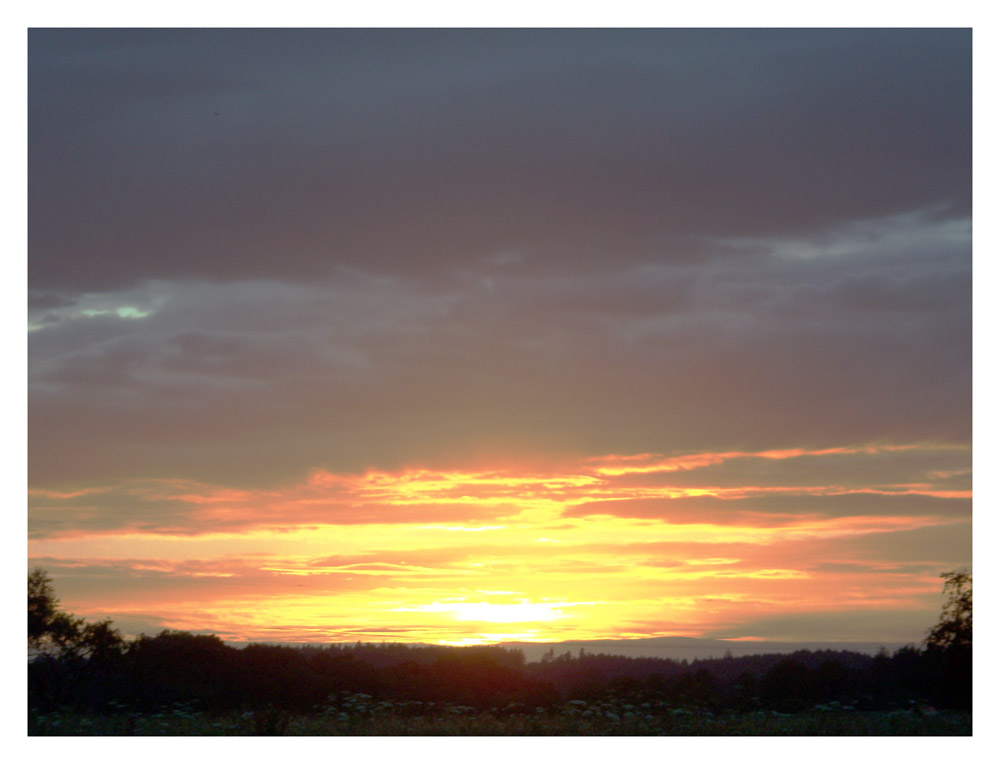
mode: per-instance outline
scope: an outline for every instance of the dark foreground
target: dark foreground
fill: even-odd
[[[971,575],[961,572],[944,573],[950,598],[939,623],[920,647],[912,645],[873,656],[845,651],[821,650],[684,661],[585,653],[556,655],[553,647],[537,662],[526,662],[523,651],[494,646],[459,647],[381,643],[286,646],[253,644],[238,650],[212,635],[173,631],[126,640],[108,621],[92,624],[57,610],[47,574],[38,569],[29,578],[28,726],[30,735],[514,735],[796,735],[972,735]]]
[[[967,736],[972,734],[972,716],[966,711],[941,711],[918,707],[888,711],[859,711],[833,704],[791,714],[768,711],[714,714],[710,712],[623,703],[574,701],[549,709],[516,707],[494,708],[480,712],[466,705],[379,701],[357,694],[346,703],[309,714],[294,714],[270,709],[217,715],[200,713],[179,705],[159,713],[147,714],[124,712],[88,715],[70,712],[29,713],[29,735],[86,736],[240,736],[262,735],[329,736],[706,736]]]

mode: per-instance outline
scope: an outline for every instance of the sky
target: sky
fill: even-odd
[[[109,617],[128,635],[170,628],[217,634],[230,641],[405,641],[455,644],[683,636],[740,640],[919,642],[941,611],[941,572],[972,566],[972,33],[967,29],[500,29],[170,30],[32,29],[28,38],[28,566],[47,569],[65,609],[92,619]]]

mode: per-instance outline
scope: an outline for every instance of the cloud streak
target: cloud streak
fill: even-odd
[[[818,451],[796,449],[752,453],[736,452],[685,454],[668,457],[658,454],[598,457],[585,460],[572,471],[525,472],[514,469],[487,471],[414,468],[393,472],[371,470],[361,474],[337,474],[315,469],[303,483],[270,490],[237,489],[182,480],[143,481],[66,491],[31,489],[34,537],[103,533],[218,534],[265,528],[280,531],[316,525],[454,523],[459,529],[470,523],[516,522],[600,514],[672,518],[675,504],[711,519],[713,508],[728,514],[727,503],[767,508],[758,517],[822,516],[821,508],[828,507],[836,516],[851,512],[851,503],[843,497],[873,496],[904,500],[882,506],[915,507],[924,515],[966,512],[972,488],[955,489],[950,471],[926,470],[926,454],[946,458],[967,449],[951,445],[914,444],[831,448]],[[895,458],[896,465],[882,463],[879,478],[892,477],[893,466],[918,482],[865,484],[852,475],[852,483],[744,485],[732,482],[744,476],[739,470],[721,471],[731,482],[721,485],[697,476],[700,472],[718,475],[720,466],[730,461],[795,462],[823,457],[829,462],[819,472],[843,479],[844,468],[835,461],[847,458],[849,469],[857,454]],[[809,505],[809,515],[795,512],[782,497]],[[662,475],[696,472],[678,483],[664,482]],[[833,497],[841,500],[835,503],[814,500]]]

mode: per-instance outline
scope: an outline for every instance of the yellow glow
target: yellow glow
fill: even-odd
[[[954,469],[934,469],[906,482],[855,483],[814,481],[773,485],[716,482],[726,461],[755,459],[765,471],[772,462],[818,456],[828,460],[876,453],[881,460],[934,445],[901,445],[675,455],[649,454],[598,456],[553,469],[371,471],[358,475],[315,471],[303,483],[259,492],[173,480],[30,492],[43,511],[90,513],[106,493],[136,503],[153,502],[168,518],[160,529],[123,526],[43,535],[28,542],[32,560],[92,579],[106,569],[111,582],[98,594],[64,598],[63,606],[83,616],[159,619],[154,626],[213,631],[229,639],[271,641],[339,641],[374,640],[479,644],[502,640],[550,641],[672,634],[694,636],[744,618],[838,609],[919,608],[940,587],[934,572],[892,573],[895,563],[859,557],[850,543],[868,537],[890,540],[895,533],[966,527],[971,519],[960,512],[838,515],[790,510],[787,497],[842,497],[846,508],[855,494],[932,496],[944,501],[966,499],[971,494],[940,482],[954,476]],[[732,512],[746,498],[761,504],[772,496],[786,499],[772,512]],[[713,480],[698,481],[698,471],[706,467]]]
[[[553,620],[567,617],[560,608],[565,607],[567,603],[522,602],[513,604],[501,604],[486,602],[463,602],[441,603],[436,602],[412,608],[401,608],[396,611],[412,611],[428,613],[452,613],[455,620],[494,623],[524,623]]]

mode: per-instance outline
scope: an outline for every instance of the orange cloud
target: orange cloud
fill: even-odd
[[[68,585],[63,604],[81,614],[150,623],[177,628],[214,630],[235,639],[350,640],[389,635],[398,640],[473,643],[497,638],[546,640],[708,633],[757,618],[834,610],[934,609],[938,574],[963,547],[952,545],[935,557],[904,557],[906,545],[891,542],[928,531],[961,540],[969,522],[968,492],[946,486],[952,470],[909,466],[901,471],[919,478],[905,482],[673,485],[663,483],[662,474],[713,469],[735,459],[791,463],[808,456],[834,460],[873,454],[890,461],[935,453],[930,445],[726,452],[665,457],[654,454],[597,457],[555,469],[412,469],[345,474],[315,470],[301,484],[259,491],[168,479],[76,490],[34,490],[32,512],[40,526],[30,543],[32,556]]]

